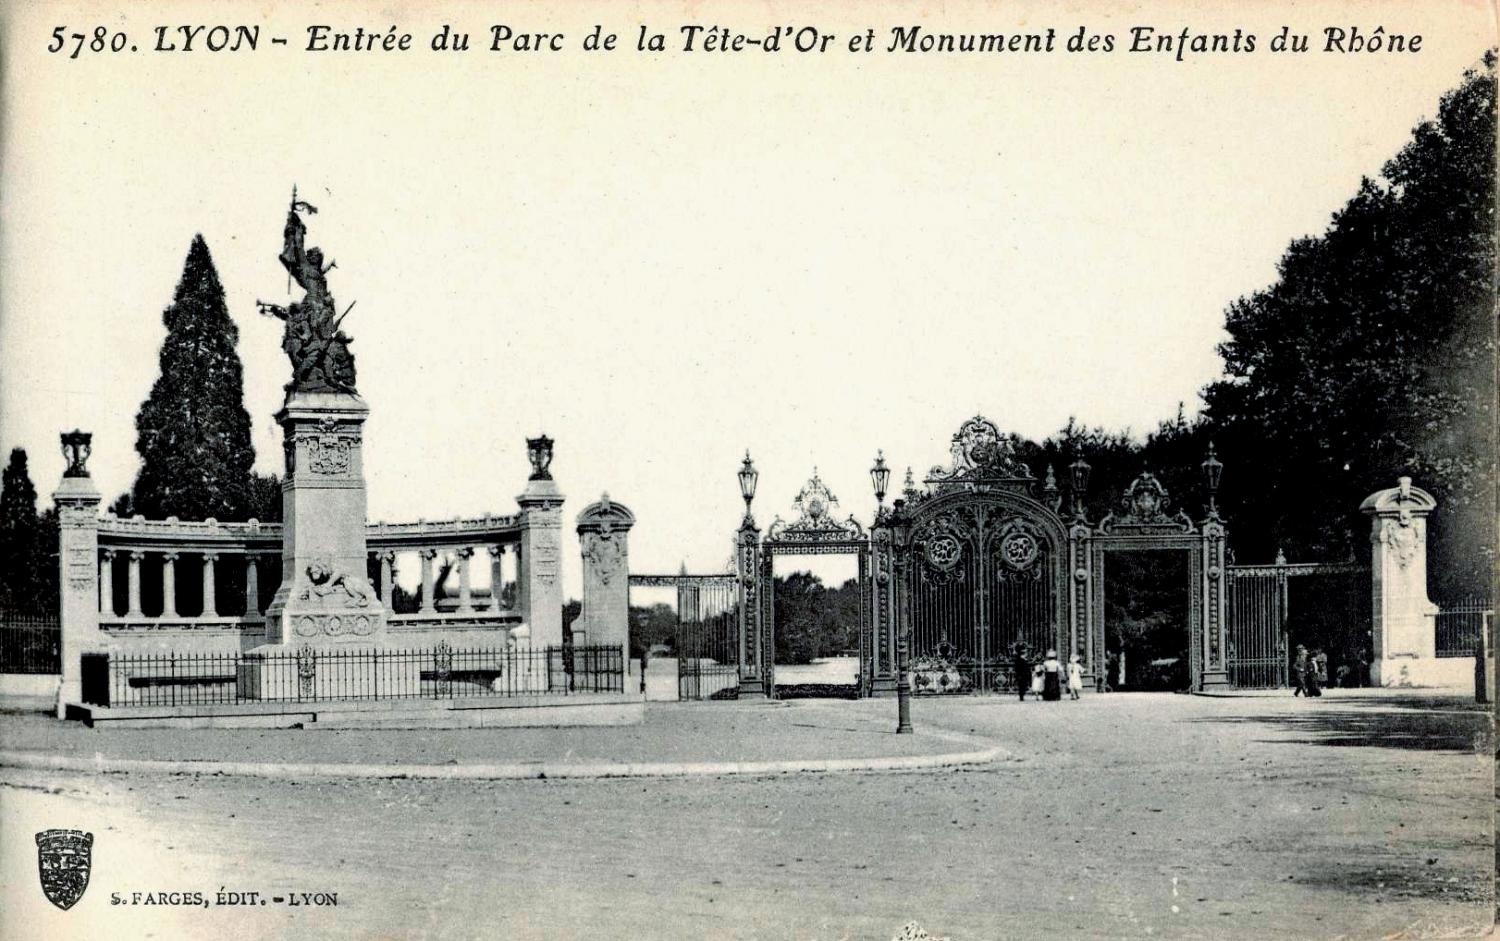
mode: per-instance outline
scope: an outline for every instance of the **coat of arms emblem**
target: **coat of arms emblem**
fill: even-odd
[[[48,900],[62,910],[70,909],[83,895],[89,880],[93,834],[77,830],[53,829],[35,834],[38,851],[39,875],[43,891]]]

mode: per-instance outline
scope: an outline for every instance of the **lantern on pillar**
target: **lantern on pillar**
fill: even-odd
[[[891,472],[885,461],[882,450],[877,452],[877,457],[870,471],[872,484],[877,501],[877,519],[882,515],[884,498],[887,493]]]
[[[745,503],[745,513],[744,524],[753,526],[753,518],[751,514],[751,504],[755,495],[758,478],[758,472],[754,466],[747,448],[745,456],[737,475],[742,496]]]
[[[1091,469],[1087,461],[1080,457],[1070,465],[1072,495],[1074,516],[1080,519],[1084,518],[1084,502],[1087,492]]]
[[[1208,515],[1212,518],[1217,518],[1216,494],[1220,483],[1223,467],[1222,463],[1216,459],[1214,445],[1210,442],[1208,448],[1208,454],[1206,460],[1201,464],[1205,477],[1208,495]]]

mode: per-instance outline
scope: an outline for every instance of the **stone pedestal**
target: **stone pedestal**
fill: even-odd
[[[529,628],[530,644],[537,649],[562,644],[561,525],[561,509],[564,497],[551,477],[533,474],[524,491],[517,499],[524,528],[519,546],[517,604]]]
[[[618,646],[628,661],[629,655],[629,592],[628,533],[636,520],[628,507],[610,500],[606,493],[599,501],[588,506],[577,517],[576,524],[582,558],[582,598],[580,615],[573,625],[574,645],[581,645],[580,634],[586,635],[588,644]]]
[[[1452,667],[1435,656],[1435,618],[1438,608],[1428,600],[1426,564],[1426,518],[1435,507],[1433,496],[1412,485],[1410,477],[1401,477],[1397,486],[1371,494],[1359,509],[1371,517],[1372,632],[1373,650],[1369,679],[1377,686],[1411,686],[1444,685]]]
[[[66,703],[81,703],[81,653],[107,646],[99,628],[100,593],[98,575],[99,558],[97,508],[101,499],[80,461],[71,466],[53,495],[59,518],[60,608],[60,682],[56,705],[57,717],[64,718]]]
[[[284,447],[282,583],[266,612],[268,646],[341,644],[378,645],[384,640],[387,610],[366,577],[366,494],[362,462],[362,426],[369,408],[354,394],[330,392],[293,392],[276,418],[284,430]]]

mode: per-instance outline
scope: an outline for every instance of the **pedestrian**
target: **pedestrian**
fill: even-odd
[[[1067,669],[1067,685],[1071,700],[1079,700],[1083,684],[1083,678],[1080,657],[1077,653],[1071,655]]]
[[[1024,703],[1029,682],[1030,666],[1025,645],[1018,642],[1012,646],[1012,664],[1014,680],[1020,701]]]
[[[1043,683],[1043,689],[1042,698],[1046,701],[1060,701],[1062,693],[1062,685],[1065,679],[1064,667],[1058,659],[1056,651],[1049,649],[1046,653],[1046,658],[1042,663]]]
[[[1322,694],[1322,686],[1326,684],[1327,657],[1321,648],[1316,648],[1310,656],[1306,673],[1307,681],[1306,695],[1319,698]]]
[[[1295,650],[1295,656],[1291,667],[1293,691],[1294,697],[1302,695],[1307,692],[1306,683],[1306,674],[1310,664],[1307,650],[1305,646],[1298,644]]]
[[[1044,668],[1042,663],[1039,662],[1032,667],[1031,686],[1031,692],[1034,697],[1038,699],[1042,699],[1045,688],[1044,681]]]

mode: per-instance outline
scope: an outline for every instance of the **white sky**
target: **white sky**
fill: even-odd
[[[236,318],[260,470],[280,470],[274,413],[290,370],[279,348],[280,323],[256,315],[254,300],[288,301],[277,253],[290,184],[319,207],[308,238],[339,264],[329,279],[355,341],[360,391],[372,408],[365,444],[371,518],[394,520],[512,512],[527,471],[523,438],[543,431],[558,439],[554,473],[568,497],[567,591],[578,590],[572,517],[603,491],[634,509],[633,571],[717,570],[742,509],[734,473],[747,446],[761,472],[757,518],[785,514],[815,464],[847,512],[867,519],[873,502],[866,470],[879,447],[899,473],[944,460],[951,432],[976,411],[1025,436],[1044,437],[1074,415],[1091,424],[1147,430],[1217,375],[1223,308],[1236,297],[1268,284],[1288,239],[1321,231],[1364,174],[1374,175],[1494,37],[1490,10],[1479,4],[1296,6],[1133,6],[1112,17],[1100,6],[928,4],[921,15],[846,5],[815,20],[837,34],[918,21],[934,29],[1195,27],[1273,33],[1350,22],[1425,35],[1420,55],[1158,57],[662,56],[584,54],[572,47],[597,20],[632,44],[636,23],[722,22],[749,31],[814,20],[796,7],[747,3],[600,9],[472,6],[441,13],[427,8],[164,5],[107,20],[147,46],[154,23],[255,21],[292,42],[250,55],[85,54],[75,61],[44,52],[52,25],[97,22],[99,6],[10,9],[5,20],[0,318],[0,446],[25,446],[44,496],[62,470],[56,434],[76,426],[94,432],[93,472],[107,502],[133,481],[134,414],[156,375],[162,320],[194,232],[207,238]],[[295,52],[306,22],[409,27],[419,46],[441,22],[468,25],[480,46],[490,22],[568,30],[569,52],[529,58],[503,53],[314,56]]]

